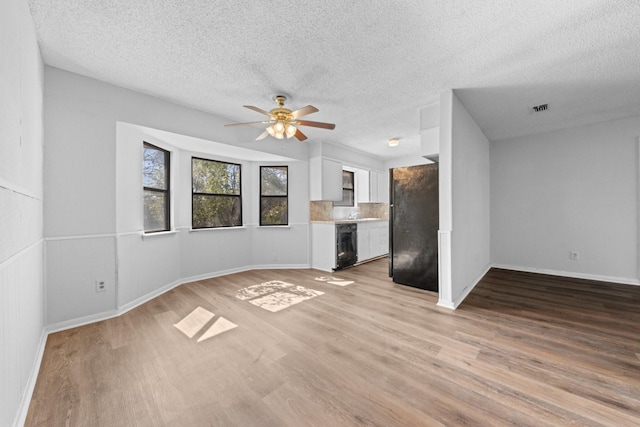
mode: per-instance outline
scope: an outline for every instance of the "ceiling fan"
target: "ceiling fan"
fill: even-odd
[[[308,138],[296,126],[308,126],[333,130],[336,124],[304,120],[300,120],[299,118],[319,111],[315,106],[309,105],[294,111],[284,107],[286,97],[282,95],[277,95],[274,99],[279,106],[272,109],[268,112],[255,106],[244,105],[244,107],[265,115],[269,117],[269,120],[253,122],[228,124],[225,127],[244,126],[249,125],[253,126],[263,124],[269,124],[265,131],[255,139],[259,140],[263,139],[269,135],[278,139],[295,137],[301,142]]]

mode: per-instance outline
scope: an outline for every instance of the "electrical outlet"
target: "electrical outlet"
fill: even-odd
[[[97,279],[95,282],[96,288],[96,292],[104,292],[107,290],[106,286],[106,282],[105,280]]]
[[[579,252],[575,251],[570,251],[569,258],[570,256],[570,260],[574,260],[575,261],[579,260]]]

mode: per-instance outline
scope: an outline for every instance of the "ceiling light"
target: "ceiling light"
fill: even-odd
[[[288,124],[286,127],[286,134],[287,138],[291,138],[291,137],[295,136],[296,132],[297,132],[297,128],[291,124]]]
[[[393,139],[389,139],[388,144],[391,147],[395,147],[399,145],[399,139],[397,138],[391,138]]]
[[[274,126],[270,126],[266,128],[266,130],[269,134],[270,136],[275,137],[275,131],[273,127]]]

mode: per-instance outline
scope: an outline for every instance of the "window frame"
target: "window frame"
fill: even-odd
[[[260,189],[259,194],[259,226],[271,227],[272,226],[289,226],[289,219],[288,215],[289,209],[289,173],[287,165],[277,166],[264,166],[260,166],[259,178],[260,182],[259,185]],[[263,185],[262,172],[264,168],[282,168],[286,169],[287,178],[286,181],[286,193],[284,196],[280,195],[263,195]],[[286,198],[286,207],[287,211],[286,216],[286,223],[274,224],[269,224],[263,223],[262,208],[262,204],[263,198]]]
[[[242,188],[242,164],[219,160],[194,156],[192,156],[191,161],[191,230],[201,230],[225,228],[243,227],[244,225],[243,217]],[[239,194],[207,193],[199,192],[195,192],[193,183],[194,173],[193,168],[194,160],[209,161],[207,162],[222,163],[228,165],[238,166],[239,172]],[[238,198],[239,202],[240,211],[239,215],[241,223],[228,225],[195,227],[194,224],[194,196],[199,196],[210,196],[225,197]]]
[[[343,197],[341,201],[336,201],[332,204],[335,206],[344,207],[355,207],[355,172],[343,169],[342,174],[343,178],[345,173],[350,174],[351,178],[351,188],[345,188],[343,183],[342,189],[342,193]],[[345,191],[352,193],[352,202],[350,203],[346,202],[344,197]],[[344,180],[341,181],[344,183]]]
[[[171,152],[167,150],[143,140],[143,234],[150,234],[171,231],[171,181]],[[165,183],[166,190],[154,187],[149,187],[144,185],[144,151],[146,148],[152,149],[164,153]],[[144,219],[144,211],[145,205],[144,196],[146,191],[156,192],[164,194],[165,200],[165,224],[164,228],[158,229],[147,229]]]

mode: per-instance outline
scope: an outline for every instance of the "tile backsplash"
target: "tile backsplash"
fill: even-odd
[[[389,215],[389,207],[388,203],[380,203],[373,202],[369,203],[359,203],[358,206],[359,210],[358,217],[361,218],[375,218],[388,219]]]
[[[356,213],[358,218],[375,218],[388,219],[389,204],[385,203],[359,203],[357,207],[333,207],[333,202],[329,201],[310,201],[310,221],[330,221],[336,219],[345,219]]]
[[[310,221],[329,221],[333,220],[333,201],[310,201]]]

